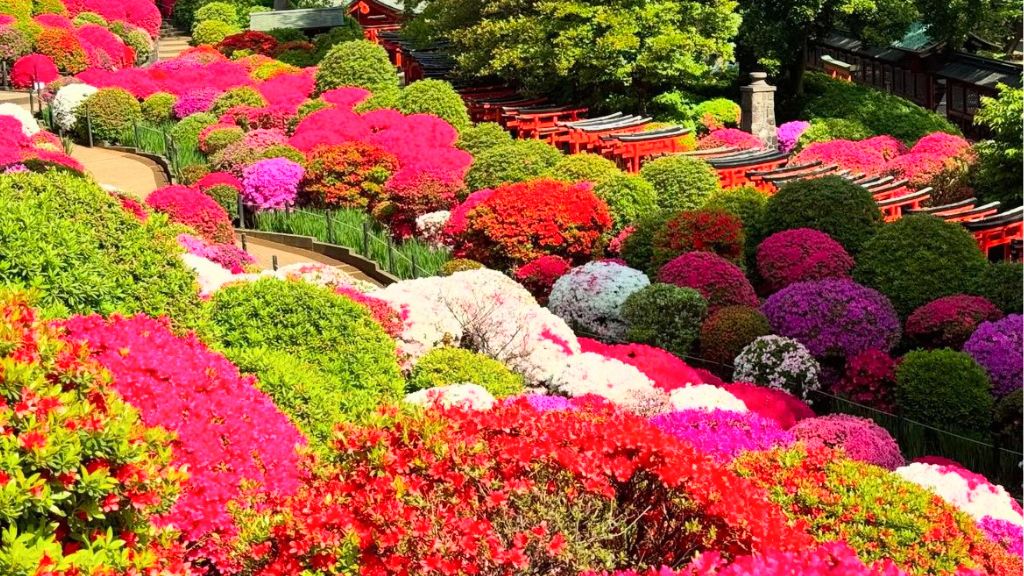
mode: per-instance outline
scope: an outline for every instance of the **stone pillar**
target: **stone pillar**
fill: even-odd
[[[766,81],[767,74],[763,72],[751,72],[751,85],[741,87],[741,111],[740,128],[758,137],[770,148],[775,148],[777,144],[774,102],[776,87],[768,85]]]

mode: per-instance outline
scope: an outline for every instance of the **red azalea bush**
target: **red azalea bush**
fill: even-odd
[[[798,153],[793,162],[797,164],[808,163],[818,161],[826,165],[837,164],[840,168],[863,174],[878,174],[882,172],[885,166],[886,159],[881,150],[872,145],[863,145],[864,141],[836,140],[812,143]]]
[[[220,355],[212,352],[195,336],[178,337],[171,332],[166,322],[139,315],[131,318],[75,317],[62,323],[67,341],[86,346],[91,356],[112,374],[114,389],[139,411],[145,424],[164,427],[178,436],[172,444],[175,464],[185,467],[190,475],[182,489],[182,493],[169,512],[158,519],[157,525],[173,525],[191,543],[189,553],[193,558],[211,560],[223,573],[234,571],[228,553],[238,529],[227,505],[242,498],[243,493],[289,495],[297,489],[299,477],[296,447],[305,443],[300,433],[265,394],[256,389],[251,377],[241,378],[237,368]]]
[[[30,88],[34,82],[49,83],[57,79],[61,75],[52,57],[42,54],[33,53],[22,57],[15,61],[10,72],[10,81],[12,86],[16,88]]]
[[[265,129],[272,129],[286,131],[291,120],[295,113],[294,107],[289,104],[272,104],[267,106],[259,107],[244,105],[234,106],[230,108],[219,118],[219,122],[233,124],[248,130]]]
[[[105,28],[95,24],[87,24],[80,27],[77,31],[77,36],[89,59],[89,66],[108,69],[118,69],[133,66],[135,59],[134,51],[129,47],[118,37]]]
[[[658,281],[695,289],[708,301],[710,315],[722,307],[738,305],[758,307],[760,303],[750,283],[742,271],[737,266],[718,256],[707,252],[690,252],[673,259],[662,267],[658,275]]]
[[[706,210],[684,210],[668,219],[655,234],[652,241],[652,265],[657,268],[683,253],[695,251],[710,252],[734,262],[739,262],[744,254],[744,243],[745,237],[741,220],[728,212],[716,209]]]
[[[515,280],[523,285],[537,300],[541,305],[545,305],[555,282],[572,268],[571,262],[559,256],[547,255],[531,261],[517,268],[514,273]]]
[[[859,141],[858,144],[861,148],[865,148],[873,150],[879,153],[885,160],[889,160],[895,157],[906,153],[908,149],[903,142],[891,136],[885,135],[881,135]]]
[[[764,284],[765,292],[773,293],[797,282],[820,280],[828,278],[850,278],[855,262],[843,247],[826,233],[807,228],[800,228],[782,231],[771,235],[758,246],[756,258],[758,272]]]
[[[573,410],[536,411],[523,399],[483,412],[457,410],[431,411],[418,418],[397,418],[368,428],[345,425],[339,431],[338,452],[291,501],[267,542],[252,553],[255,561],[266,564],[256,575],[296,574],[304,570],[330,573],[355,572],[369,576],[392,574],[572,574],[587,570],[615,568],[619,564],[668,567],[686,562],[693,551],[715,549],[728,556],[771,549],[798,550],[811,544],[807,535],[786,523],[779,510],[732,473],[638,418],[595,405],[579,405]]]
[[[301,186],[301,196],[305,202],[316,206],[354,208],[372,208],[382,198],[384,185],[398,166],[396,158],[376,146],[359,143],[345,143],[345,144],[317,146],[308,152],[305,174]]]
[[[805,419],[814,417],[814,412],[805,402],[785,391],[773,388],[763,387],[751,383],[737,382],[720,385],[723,389],[744,402],[748,409],[766,418],[772,419],[784,429],[790,429],[797,423]]]
[[[231,57],[235,51],[244,50],[257,54],[268,56],[272,55],[276,50],[278,46],[278,41],[271,35],[263,32],[249,30],[229,36],[214,46],[217,50],[226,56]]]
[[[822,445],[831,448],[839,448],[850,458],[892,470],[904,465],[905,461],[896,442],[889,433],[871,420],[843,414],[833,414],[819,417],[804,419],[790,429],[796,438],[811,446]]]
[[[465,214],[465,228],[456,238],[455,256],[476,260],[494,268],[509,268],[529,262],[545,255],[558,255],[576,263],[586,261],[594,254],[602,235],[611,229],[611,219],[606,204],[597,197],[588,183],[571,184],[548,179],[539,179],[526,182],[498,186],[493,192]],[[446,230],[454,230],[451,221]]]
[[[374,208],[373,214],[378,220],[387,225],[394,236],[402,240],[416,233],[416,218],[431,212],[452,209],[458,202],[458,196],[464,190],[461,180],[440,177],[434,173],[411,171],[402,171],[393,175],[387,182],[383,191],[383,201]]]
[[[892,414],[896,409],[895,390],[895,373],[897,362],[885,352],[875,349],[870,349],[847,359],[844,376],[833,387],[833,391],[838,395],[857,403]]]
[[[35,51],[41,54],[50,57],[58,69],[64,74],[76,74],[86,69],[90,64],[89,58],[82,44],[73,31],[57,28],[45,28],[37,37]]]
[[[914,310],[907,319],[905,329],[905,336],[917,345],[926,348],[948,348],[959,350],[975,330],[982,322],[999,320],[1004,315],[995,305],[983,297],[958,294],[937,299]]]
[[[756,149],[763,148],[764,145],[759,138],[747,132],[734,128],[721,128],[712,131],[698,140],[697,148],[702,150],[723,147],[730,147],[742,149]]]
[[[168,214],[171,220],[191,227],[205,240],[213,244],[234,243],[234,234],[230,218],[225,210],[214,200],[202,192],[185,186],[174,185],[164,187],[154,191],[147,196],[146,203],[153,210]]]
[[[578,338],[582,352],[593,352],[609,358],[613,358],[638,369],[654,382],[657,387],[667,392],[692,384],[703,384],[706,380],[701,374],[675,355],[656,347],[640,344],[609,345],[589,338]]]
[[[205,175],[195,182],[194,186],[200,190],[204,191],[217,186],[228,186],[240,191],[242,188],[242,183],[237,177],[230,173],[226,172],[210,172]]]

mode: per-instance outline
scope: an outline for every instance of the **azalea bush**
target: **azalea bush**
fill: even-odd
[[[464,189],[463,184],[459,179],[441,176],[430,172],[403,171],[391,177],[387,182],[384,188],[381,201],[375,206],[372,212],[375,218],[387,225],[393,236],[400,239],[408,238],[417,231],[419,219],[430,214],[442,213],[454,207]],[[434,236],[439,236],[447,219],[438,225]]]
[[[692,445],[702,453],[710,456],[720,462],[729,462],[742,452],[764,450],[780,446],[789,446],[793,441],[793,435],[785,431],[774,421],[756,414],[724,410],[687,410],[658,415],[651,419],[652,425],[688,444]]]
[[[656,283],[643,288],[628,296],[621,306],[621,316],[628,327],[624,336],[629,341],[657,346],[681,356],[688,354],[696,343],[702,322],[707,313],[707,303],[700,293],[690,288],[682,288],[669,284]]]
[[[555,282],[572,268],[571,262],[559,256],[542,256],[517,268],[514,273],[515,279],[527,289],[537,300],[542,305],[546,304]]]
[[[712,210],[703,209],[682,211],[675,214],[663,223],[652,239],[652,269],[657,269],[681,254],[695,251],[710,252],[737,263],[743,260],[745,237],[741,220],[735,216],[723,210]]]
[[[649,379],[654,386],[665,392],[671,392],[676,389],[691,384],[699,384],[704,382],[704,376],[697,370],[691,367],[678,357],[660,348],[641,344],[607,344],[588,338],[579,338],[580,351],[585,352],[592,352],[609,359],[613,359],[633,367]]]
[[[473,163],[466,175],[466,185],[472,191],[497,187],[501,185],[526,181],[544,176],[559,163],[563,155],[558,149],[540,140],[516,140],[510,143],[488,149],[475,156]]]
[[[306,170],[302,186],[303,201],[317,206],[365,208],[374,206],[383,196],[383,187],[398,166],[397,159],[378,147],[359,143],[315,147],[307,156]]]
[[[805,419],[814,417],[814,413],[808,405],[788,392],[779,389],[766,387],[744,382],[735,382],[720,386],[726,391],[743,402],[749,412],[758,414],[774,421],[781,427],[788,430],[793,427],[796,423]]]
[[[618,231],[638,221],[645,215],[657,210],[657,192],[653,185],[638,175],[622,174],[615,174],[596,184],[594,190],[595,194],[607,204],[613,221],[613,228]],[[571,158],[578,155],[566,157]]]
[[[1019,503],[1001,486],[994,485],[982,476],[956,465],[934,463],[914,462],[896,470],[896,474],[905,479],[937,494],[944,500],[980,522],[987,518],[1008,522],[1019,527],[1024,524],[1024,517]]]
[[[345,86],[352,86],[365,88],[375,93],[379,91],[398,90],[398,80],[385,49],[369,41],[358,39],[336,44],[327,51],[319,65],[316,74],[316,88],[319,93]]]
[[[242,197],[244,202],[258,210],[282,209],[291,206],[295,203],[305,172],[301,165],[286,158],[268,158],[256,162],[244,168],[242,175]]]
[[[721,367],[729,366],[742,349],[759,337],[770,334],[770,327],[767,319],[758,309],[748,306],[727,306],[719,309],[707,317],[701,325],[699,335],[701,358]]]
[[[833,384],[833,392],[856,403],[889,413],[894,413],[896,409],[895,393],[897,360],[880,350],[870,349],[847,358],[844,374],[840,380]]]
[[[14,88],[29,88],[35,83],[49,83],[58,78],[60,73],[54,60],[49,56],[42,54],[27,54],[14,61],[11,68],[9,81]]]
[[[624,175],[614,162],[602,156],[587,152],[565,155],[550,170],[547,175],[555,179],[570,182],[586,181],[598,186],[611,178]]]
[[[983,322],[964,344],[963,350],[988,372],[994,395],[1003,396],[1021,388],[1024,369],[1024,333],[1024,319],[1018,314],[1012,314],[1002,319]]]
[[[943,348],[960,349],[981,322],[998,320],[1003,316],[1002,312],[985,298],[960,294],[940,298],[915,309],[907,318],[905,330],[907,339],[922,347],[929,348]]]
[[[896,442],[888,432],[870,420],[842,414],[834,414],[802,420],[790,429],[795,438],[805,443],[808,447],[821,446],[841,449],[845,455],[854,460],[876,465],[892,471],[906,463]]]
[[[699,139],[697,149],[712,149],[724,147],[742,149],[759,149],[764,147],[764,143],[761,142],[759,138],[747,132],[733,128],[722,128],[715,129]]]
[[[820,367],[808,350],[796,340],[774,335],[767,335],[756,339],[743,349],[734,361],[733,381],[749,382],[786,391],[801,399],[808,400],[809,393],[821,387],[818,378]]]
[[[826,234],[809,228],[798,228],[775,233],[764,240],[757,248],[757,270],[767,292],[775,292],[797,282],[821,280],[831,278],[849,278],[855,262],[841,245]]]
[[[102,141],[115,142],[120,140],[125,132],[131,129],[133,125],[142,119],[141,106],[134,96],[121,88],[104,88],[89,96],[82,104],[88,116],[89,126],[85,126],[85,118],[79,116],[78,123],[79,131],[83,133],[87,130],[91,130],[94,139]]]
[[[733,264],[713,254],[706,252],[689,252],[672,260],[662,267],[658,274],[658,281],[682,287],[695,289],[707,300],[709,312],[713,313],[719,309],[728,306],[742,305],[755,307],[759,305],[759,301],[750,283],[740,269]]]
[[[178,185],[173,185],[158,189],[149,194],[146,199],[147,206],[156,211],[167,214],[171,220],[191,227],[203,238],[212,243],[231,243],[234,239],[234,232],[227,214],[221,206],[208,196],[195,189]]]
[[[547,307],[579,332],[608,340],[621,340],[626,336],[629,325],[624,316],[624,303],[632,295],[650,285],[649,279],[640,271],[613,262],[595,261],[573,269],[556,280],[551,290]]]
[[[424,79],[413,82],[402,89],[398,102],[398,110],[406,114],[426,113],[438,116],[460,131],[470,126],[470,120],[468,112],[462,98],[447,81],[435,79]]]
[[[860,141],[844,140],[836,140],[811,143],[805,147],[794,157],[793,162],[799,164],[804,164],[816,162],[825,165],[836,165],[841,169],[849,170],[855,174],[876,175],[884,172],[886,165],[886,159],[880,151],[869,144],[867,140]]]

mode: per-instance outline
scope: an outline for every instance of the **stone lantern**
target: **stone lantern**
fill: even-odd
[[[766,83],[767,74],[763,72],[751,72],[751,85],[741,87],[741,110],[740,129],[756,136],[770,148],[775,148],[777,144],[774,102],[775,87]]]

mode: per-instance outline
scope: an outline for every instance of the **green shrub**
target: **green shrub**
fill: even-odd
[[[192,38],[191,43],[193,46],[206,45],[216,45],[227,37],[242,32],[237,25],[217,20],[205,20],[195,24],[192,30]]]
[[[1021,314],[1024,310],[1024,268],[1020,263],[1008,262],[989,263],[977,278],[971,293],[985,297],[1007,314],[1014,313]]]
[[[111,87],[101,89],[87,98],[82,104],[88,111],[93,138],[99,141],[118,142],[126,131],[132,127],[133,123],[142,119],[141,107],[137,99],[130,93],[124,89]],[[83,133],[87,130],[85,114],[79,114],[78,127]]]
[[[703,205],[711,194],[721,189],[720,183],[716,172],[707,162],[694,158],[676,155],[659,158],[645,164],[639,174],[654,186],[657,192],[659,205],[664,210],[678,210],[695,209]]]
[[[155,124],[159,124],[170,122],[173,118],[173,107],[177,100],[176,96],[172,94],[164,92],[156,92],[145,99],[141,105],[141,112],[144,119]]]
[[[224,351],[225,356],[238,367],[240,372],[256,376],[258,388],[270,396],[275,405],[284,412],[305,435],[315,450],[326,453],[332,449],[333,431],[337,425],[348,420],[344,410],[346,390],[336,379],[322,372],[313,365],[296,358],[287,351],[264,348],[230,348]]]
[[[144,223],[123,209],[116,198],[85,178],[71,174],[52,172],[44,174],[10,174],[0,180],[0,283],[39,291],[38,302],[48,316],[65,316],[78,313],[145,313],[152,316],[169,315],[176,324],[197,327],[200,308],[194,277],[181,263],[176,238],[181,229],[170,226],[164,216],[152,213]]]
[[[1014,449],[1019,449],[1020,441],[1024,431],[1022,427],[1022,412],[1024,412],[1024,390],[1017,389],[998,401],[995,407],[993,429],[995,438],[1002,446]]]
[[[644,215],[634,223],[635,228],[623,244],[621,255],[631,268],[646,271],[652,271],[654,255],[653,245],[654,237],[674,213],[669,211],[655,210]]]
[[[882,227],[876,236],[868,241],[856,259],[854,277],[858,282],[878,290],[887,296],[900,314],[905,316],[918,307],[940,297],[968,292],[986,269],[986,261],[973,238],[960,224],[947,222],[929,215],[910,215]]]
[[[626,336],[627,340],[659,347],[681,356],[688,354],[699,336],[701,325],[707,313],[707,301],[695,290],[668,284],[654,283],[630,295],[623,304],[621,314],[628,325]]]
[[[100,26],[107,27],[108,23],[106,19],[99,14],[92,12],[80,12],[72,21],[76,27],[80,27],[86,24],[95,24]]]
[[[715,210],[723,210],[739,218],[743,225],[743,230],[747,240],[744,247],[745,258],[749,271],[754,268],[753,264],[757,246],[762,237],[760,230],[763,226],[769,196],[750,186],[743,186],[725,189],[713,193],[704,205],[704,209]]]
[[[896,399],[901,415],[909,419],[944,430],[980,439],[987,437],[992,424],[993,399],[989,379],[984,369],[967,354],[947,349],[913,351],[905,355],[896,370]]]
[[[409,380],[409,388],[413,390],[421,390],[435,387],[466,383],[472,383],[481,386],[497,398],[521,394],[524,388],[523,378],[510,370],[502,363],[484,355],[464,349],[446,347],[432,350],[419,359],[413,368]]]
[[[332,106],[324,100],[317,98],[304,101],[303,103],[299,105],[296,115],[296,119],[300,121],[314,112]]]
[[[219,117],[232,107],[242,105],[256,107],[262,107],[267,105],[266,101],[259,91],[252,87],[244,86],[227,90],[214,101],[210,111],[214,115]]]
[[[618,173],[604,180],[594,188],[595,194],[607,203],[613,219],[613,229],[617,231],[640,220],[643,216],[658,211],[657,193],[653,185],[637,175]]]
[[[702,358],[710,362],[728,367],[742,350],[756,339],[770,334],[770,326],[765,316],[755,308],[744,306],[727,306],[711,314],[704,322],[700,330],[700,353]]]
[[[808,72],[804,80],[804,98],[801,109],[795,117],[813,120],[821,118],[841,118],[857,122],[866,127],[875,135],[888,134],[909,144],[927,134],[935,131],[959,134],[959,130],[946,119],[903,98],[850,82],[831,79],[826,74]]]
[[[205,138],[205,146],[204,153],[211,155],[244,138],[245,133],[241,127],[235,126],[218,128],[208,133]]]
[[[194,17],[196,22],[213,21],[219,21],[225,23],[237,23],[239,20],[238,12],[235,6],[226,2],[215,1],[204,5],[195,11]]]
[[[230,218],[233,220],[238,217],[238,190],[231,186],[225,185],[216,185],[202,191],[214,200],[228,212]]]
[[[457,272],[486,268],[483,264],[475,260],[464,258],[455,258],[444,263],[439,271],[439,275],[444,276],[449,276]]]
[[[475,157],[490,149],[513,143],[511,135],[499,124],[490,122],[484,122],[465,128],[460,132],[456,146],[470,153]]]
[[[398,79],[394,67],[391,63],[384,48],[366,40],[353,40],[334,45],[323,58],[315,76],[317,93],[345,86],[353,86],[362,87],[374,92],[390,88],[395,89],[398,85]]]
[[[314,55],[316,62],[320,62],[334,46],[346,42],[360,40],[364,39],[364,34],[358,22],[353,18],[346,14],[343,25],[332,28],[327,32],[316,35],[312,40],[315,47]]]
[[[855,255],[876,232],[881,224],[882,216],[871,194],[864,188],[837,176],[830,176],[821,178],[798,181],[787,184],[768,200],[761,237],[766,237],[780,231],[798,228],[812,228],[829,234],[850,253]]]
[[[504,183],[520,182],[541,176],[561,160],[562,154],[558,149],[540,140],[517,140],[509,144],[490,149],[478,155],[467,173],[465,181],[469,190],[474,191],[486,188],[492,188]]]
[[[301,68],[316,66],[316,60],[314,54],[308,50],[294,49],[289,49],[277,54],[276,58],[279,62]]]
[[[57,14],[67,16],[68,14],[67,8],[61,0],[34,0],[32,3],[32,15],[37,16],[43,14]]]
[[[998,83],[998,97],[981,96],[981,107],[974,119],[975,124],[986,128],[990,137],[974,145],[978,160],[971,175],[972,184],[983,201],[1000,201],[1004,207],[1013,207],[1021,205],[1024,194],[1024,159],[1024,143],[1019,122],[1024,114],[1024,90]]]
[[[623,175],[614,162],[597,154],[587,153],[565,155],[557,164],[550,169],[546,175],[560,181],[573,182],[587,181],[593,183],[595,187],[614,177]]]
[[[123,41],[135,51],[135,65],[140,66],[149,62],[154,47],[153,40],[146,31],[138,28],[131,28],[122,33],[115,32]]]
[[[860,140],[868,138],[874,135],[872,131],[859,122],[842,118],[819,118],[811,121],[809,126],[801,135],[797,144],[797,149],[801,149],[813,143],[829,141],[838,139],[853,140]]]
[[[268,31],[266,33],[275,38],[280,43],[299,41],[308,41],[309,39],[303,31],[292,28],[276,28]]]
[[[175,142],[180,146],[195,148],[198,146],[198,134],[206,127],[217,123],[217,117],[207,112],[201,112],[190,115],[183,119],[171,128],[170,135]]]
[[[405,87],[401,92],[398,109],[405,114],[414,114],[419,113],[432,114],[443,119],[453,126],[456,130],[461,131],[471,125],[467,108],[462,98],[448,82],[435,79],[424,79],[412,83]]]
[[[697,105],[694,96],[685,92],[676,90],[659,94],[651,100],[651,112],[659,122],[667,122],[691,128],[695,127],[695,110]]]
[[[263,347],[284,352],[313,365],[335,380],[334,385],[345,392],[341,409],[348,417],[360,417],[368,414],[381,404],[401,399],[404,386],[397,363],[394,343],[374,319],[367,308],[327,289],[304,282],[265,279],[225,288],[215,293],[210,302],[210,316],[213,334],[226,348],[245,347]]]
[[[399,105],[399,101],[401,97],[401,90],[396,86],[380,86],[375,90],[371,96],[354,107],[354,111],[360,114],[375,110],[384,109],[397,109]]]
[[[203,177],[210,173],[210,169],[208,165],[204,164],[191,164],[193,165],[184,166],[180,169],[178,177],[179,183],[187,186],[191,186]]]
[[[694,116],[696,121],[707,131],[725,127],[736,127],[740,119],[740,106],[734,102],[724,98],[715,98],[699,103],[694,109]]]

